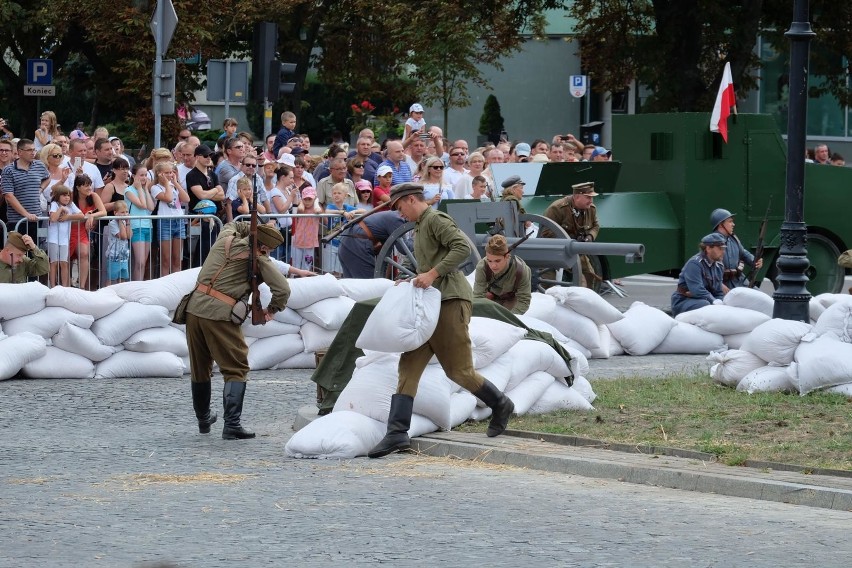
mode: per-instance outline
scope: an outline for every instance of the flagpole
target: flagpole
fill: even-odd
[[[807,0],[795,0],[793,19],[790,29],[784,35],[790,39],[789,106],[787,136],[787,159],[785,197],[785,219],[781,227],[779,258],[777,264],[779,271],[778,286],[773,296],[774,302],[773,317],[805,322],[809,322],[809,305],[810,295],[806,287],[808,280],[806,273],[810,265],[807,255],[807,229],[803,213],[808,81],[809,43],[816,34],[812,31],[809,20],[809,4]]]

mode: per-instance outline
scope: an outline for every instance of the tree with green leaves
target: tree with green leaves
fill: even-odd
[[[479,133],[487,137],[489,141],[495,143],[499,142],[500,135],[503,131],[505,127],[499,103],[493,94],[489,94],[485,101],[479,125]]]

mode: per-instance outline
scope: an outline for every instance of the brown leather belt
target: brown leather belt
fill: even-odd
[[[368,227],[365,222],[361,221],[357,224],[362,230],[365,234],[367,238],[373,242],[374,244],[378,242],[377,241],[374,237],[371,231]]]
[[[723,270],[723,279],[726,280],[737,278],[742,274],[742,271],[735,269]]]
[[[692,297],[692,293],[686,288],[677,287],[677,291],[678,293],[686,297]]]
[[[210,296],[223,302],[233,307],[237,302],[237,300],[221,292],[214,289],[210,286],[201,283],[197,283],[196,289],[206,295]]]

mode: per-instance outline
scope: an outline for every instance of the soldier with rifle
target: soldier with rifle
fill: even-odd
[[[735,224],[734,219],[735,214],[725,209],[719,208],[713,211],[711,215],[711,224],[715,232],[722,235],[725,239],[726,250],[722,260],[723,266],[723,289],[726,294],[732,288],[750,286],[744,275],[744,270],[746,266],[752,267],[755,275],[763,265],[763,259],[752,254],[743,246],[739,239],[734,233]],[[766,221],[764,221],[762,227],[764,234]]]
[[[383,203],[361,216],[354,218],[323,238],[325,244],[340,235],[340,246],[339,257],[344,278],[352,278],[369,279],[374,277],[376,256],[392,233],[407,221],[397,212],[387,210],[388,201]]]
[[[250,311],[253,325],[263,325],[277,312],[285,308],[290,295],[289,283],[267,255],[283,243],[283,237],[277,229],[268,225],[258,225],[256,206],[258,189],[255,185],[251,213],[251,223],[235,222],[226,224],[203,264],[194,290],[183,299],[175,312],[174,322],[185,323],[191,370],[191,381],[193,404],[200,433],[208,433],[217,416],[210,408],[212,364],[216,361],[224,378],[223,401],[225,422],[222,434],[222,439],[241,439],[254,438],[255,434],[241,426],[241,415],[249,367],[247,358],[248,349],[240,326]],[[272,298],[266,309],[261,308],[258,286],[265,281],[272,291]],[[246,303],[251,293],[251,307]]]
[[[506,238],[502,235],[494,235],[488,241],[485,248],[486,257],[477,264],[475,271],[475,280],[473,292],[474,298],[485,298],[493,301],[501,305],[515,314],[523,314],[529,309],[531,298],[531,270],[520,257],[511,254],[511,251],[529,237],[529,232],[522,238],[509,247]]]

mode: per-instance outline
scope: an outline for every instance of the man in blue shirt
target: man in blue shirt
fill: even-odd
[[[407,183],[412,181],[412,173],[405,159],[404,145],[400,142],[395,140],[387,142],[386,149],[387,158],[380,165],[388,165],[393,171],[392,184],[395,186],[402,183]],[[374,185],[378,185],[377,176],[373,181]]]
[[[689,259],[681,270],[676,290],[671,297],[672,316],[676,316],[681,313],[698,309],[713,304],[721,304],[724,296],[722,281],[722,265],[721,260],[726,250],[725,239],[721,234],[713,232],[702,238],[700,246],[701,251]]]

